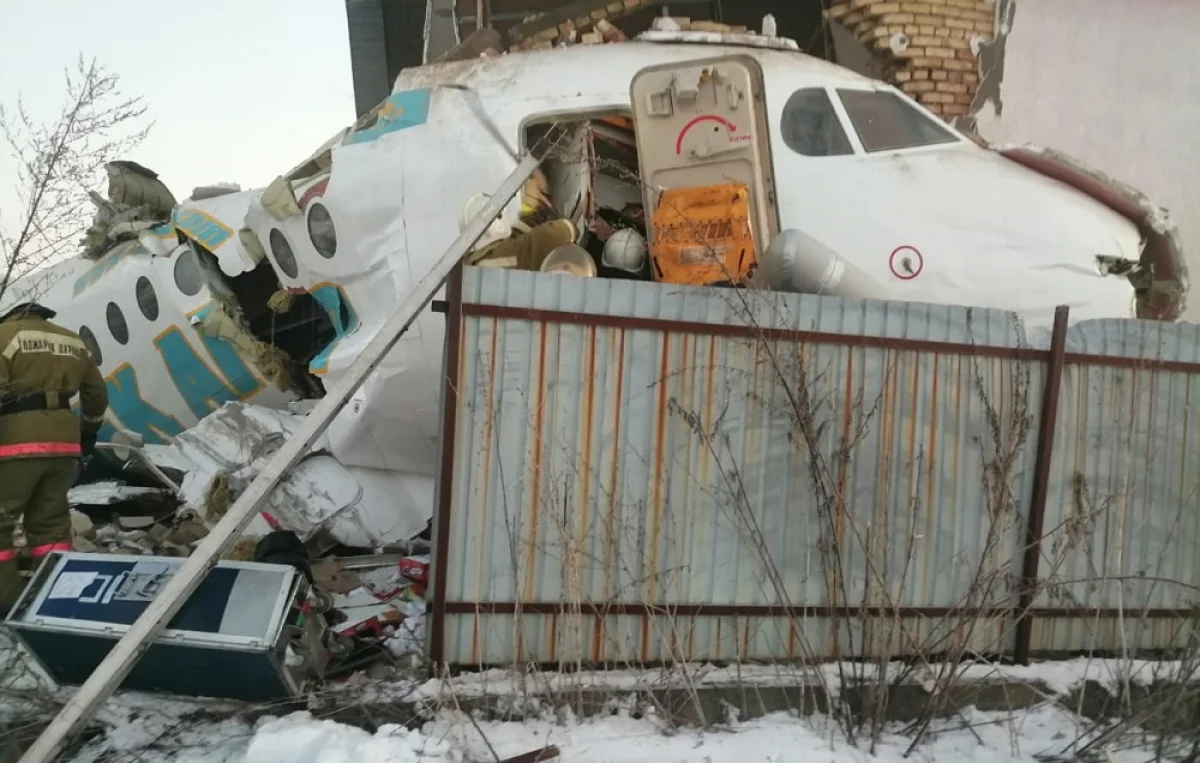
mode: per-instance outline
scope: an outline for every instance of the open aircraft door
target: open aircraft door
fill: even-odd
[[[753,277],[759,254],[779,231],[762,72],[756,60],[748,56],[738,55],[648,67],[637,73],[630,84],[648,239],[655,281],[694,285],[744,285]]]

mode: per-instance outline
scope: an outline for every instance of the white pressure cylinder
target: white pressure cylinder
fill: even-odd
[[[785,229],[773,240],[759,260],[757,280],[761,286],[777,291],[857,298],[888,299],[889,295],[886,288],[871,278],[862,270],[816,239],[797,229]]]

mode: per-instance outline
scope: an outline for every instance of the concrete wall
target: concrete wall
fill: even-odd
[[[1061,149],[1132,185],[1169,210],[1179,229],[1191,272],[1200,268],[1200,187],[1194,172],[1200,168],[1200,49],[1195,44],[1196,30],[1200,29],[1200,3],[1177,0],[1017,0],[1004,48],[998,103],[989,98],[976,117],[980,134],[992,142],[1032,142]],[[1193,298],[1185,319],[1200,320],[1200,299]]]

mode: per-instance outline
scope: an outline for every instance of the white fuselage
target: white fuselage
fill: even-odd
[[[739,53],[753,56],[762,65],[780,229],[801,228],[881,284],[886,299],[974,305],[1015,311],[1030,324],[1047,325],[1057,304],[1071,304],[1074,319],[1133,316],[1133,291],[1126,279],[1099,276],[1095,254],[1139,257],[1140,237],[1134,224],[1087,196],[953,134],[953,141],[912,149],[867,153],[839,97],[839,90],[895,90],[833,65],[795,52],[699,45],[634,43],[576,47],[416,68],[402,72],[380,123],[333,143],[330,168],[294,184],[302,215],[271,216],[254,191],[192,204],[233,233],[245,226],[257,237],[279,282],[290,291],[313,293],[330,312],[336,332],[309,368],[334,385],[407,292],[459,234],[462,211],[471,195],[494,190],[514,166],[528,121],[630,111],[630,80],[646,66]],[[72,330],[87,326],[101,347],[103,371],[113,392],[112,423],[159,441],[231,398],[278,406],[296,397],[271,387],[254,357],[227,351],[189,324],[192,315],[214,300],[213,279],[238,279],[256,262],[232,234],[211,245],[221,270],[192,295],[181,290],[175,280],[175,264],[191,250],[166,242],[159,257],[140,247],[95,263],[72,260],[55,268],[65,276],[41,297]],[[329,434],[334,456],[348,466],[404,473],[430,483],[437,466],[438,415],[445,317],[427,310],[336,420]],[[853,152],[837,156],[806,156],[788,147],[779,128],[790,96],[804,88],[825,88]],[[331,257],[320,254],[310,239],[308,219],[318,202],[327,209],[337,235]],[[152,320],[139,309],[135,283],[148,277],[157,295],[158,315]],[[904,279],[893,274],[896,250],[919,252],[920,272]],[[107,326],[108,303],[116,304],[129,327],[124,343]],[[295,263],[278,260],[280,233]],[[512,202],[503,215],[515,221],[520,202]]]

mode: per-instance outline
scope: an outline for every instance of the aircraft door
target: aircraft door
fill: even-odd
[[[755,58],[739,55],[648,67],[637,73],[630,84],[648,241],[656,281],[697,285],[744,284],[753,276],[759,254],[779,231],[762,72]]]

